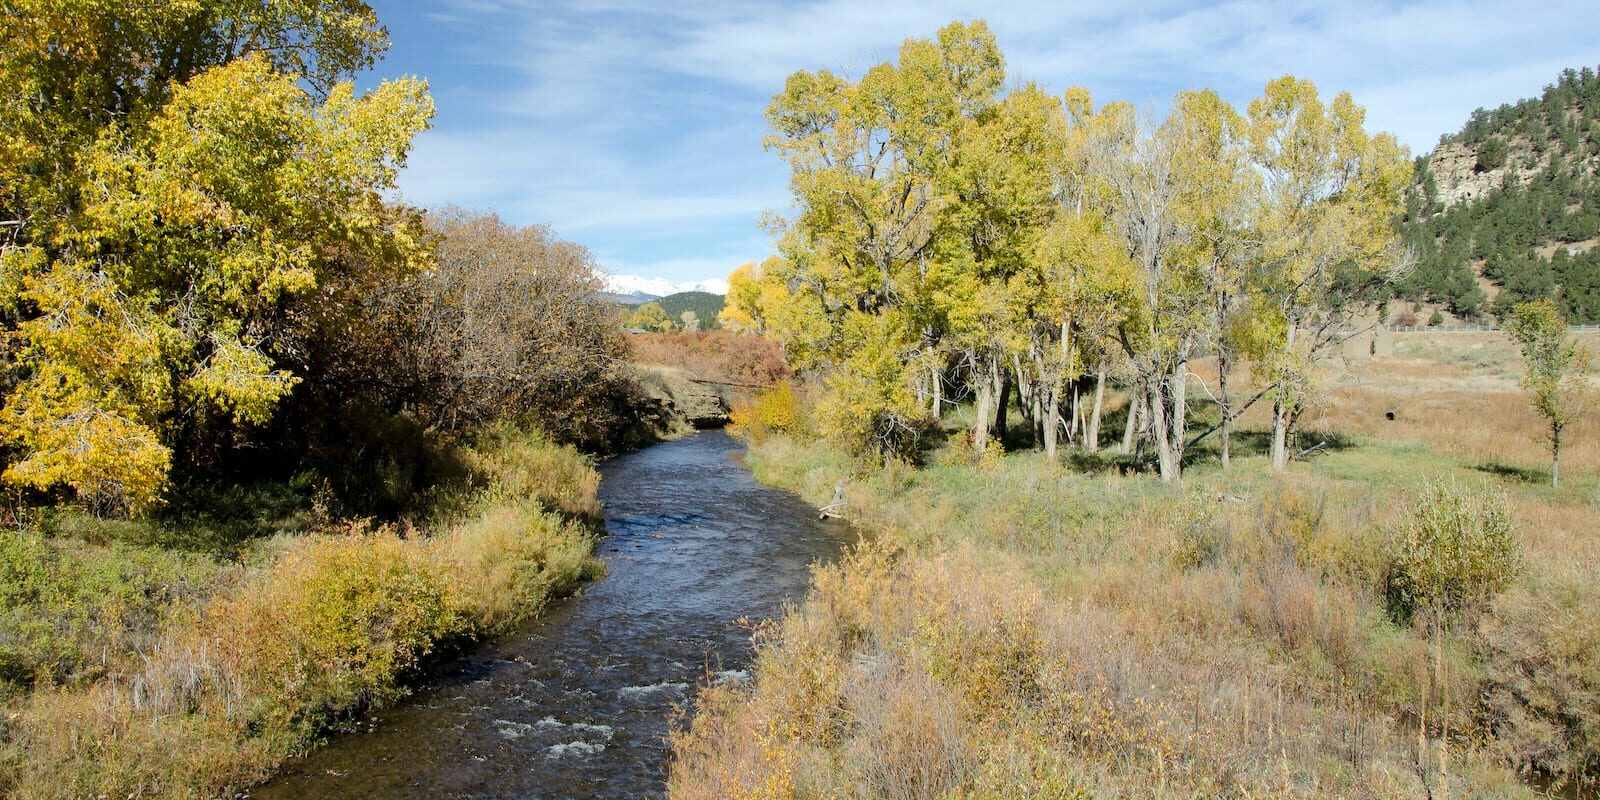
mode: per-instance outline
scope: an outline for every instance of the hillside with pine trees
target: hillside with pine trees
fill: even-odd
[[[1460,318],[1491,321],[1505,315],[1517,303],[1538,298],[1553,299],[1572,323],[1600,323],[1600,163],[1600,78],[1592,68],[1565,70],[1541,96],[1473,113],[1460,132],[1443,136],[1435,151],[1419,159],[1402,224],[1403,236],[1417,257],[1416,268],[1399,287],[1400,298],[1434,305]]]

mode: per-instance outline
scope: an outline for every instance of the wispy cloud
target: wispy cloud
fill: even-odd
[[[1600,62],[1585,21],[1595,16],[1592,1],[1562,0],[1525,7],[1487,0],[1399,2],[1319,0],[1290,4],[1245,0],[1200,3],[1160,0],[1133,5],[1078,1],[1024,0],[999,6],[965,0],[819,0],[778,4],[735,4],[710,0],[445,0],[427,3],[377,1],[378,14],[391,27],[395,45],[383,71],[427,75],[440,108],[435,130],[423,135],[401,184],[412,202],[495,209],[513,222],[549,222],[563,235],[586,243],[610,267],[681,280],[705,278],[763,254],[768,246],[757,227],[762,210],[788,205],[783,166],[761,149],[764,106],[796,69],[829,69],[854,75],[894,56],[905,37],[927,36],[952,19],[986,18],[1005,52],[1013,79],[1035,81],[1054,91],[1083,84],[1101,100],[1126,99],[1159,111],[1177,90],[1209,86],[1242,105],[1270,78],[1289,72],[1309,77],[1330,92],[1347,88],[1369,109],[1369,126],[1392,131],[1419,152],[1461,125],[1469,111],[1537,93],[1562,68]]]

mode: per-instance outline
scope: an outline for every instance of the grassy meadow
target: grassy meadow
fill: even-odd
[[[1532,797],[1546,791],[1585,797],[1600,771],[1600,432],[1594,411],[1571,431],[1561,489],[1551,489],[1537,417],[1517,388],[1516,350],[1494,334],[1417,334],[1398,337],[1395,357],[1329,366],[1319,409],[1307,421],[1297,449],[1313,449],[1281,475],[1271,474],[1260,449],[1262,420],[1247,416],[1226,471],[1208,440],[1177,485],[1146,474],[1128,477],[1113,453],[1052,464],[1025,448],[974,465],[954,435],[921,466],[862,472],[836,449],[810,439],[792,414],[759,407],[740,414],[759,478],[825,504],[846,475],[847,516],[876,538],[845,562],[818,569],[810,595],[760,634],[752,684],[708,689],[676,742],[669,790],[673,798]],[[1509,583],[1479,600],[1436,613],[1407,604],[1403,590],[1418,568],[1403,538],[1440,515],[1477,522],[1505,518],[1519,551]],[[1104,439],[1121,438],[1114,409]]]

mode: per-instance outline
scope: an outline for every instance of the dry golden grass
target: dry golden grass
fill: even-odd
[[[1517,382],[1524,370],[1516,347],[1502,332],[1397,334],[1394,357],[1329,361],[1321,372],[1318,390],[1302,420],[1302,430],[1311,434],[1331,433],[1367,437],[1383,442],[1412,443],[1474,463],[1548,474],[1550,456],[1544,423]],[[1591,474],[1600,473],[1600,405],[1598,401],[1565,432],[1561,466]],[[1271,409],[1263,401],[1240,419],[1241,427],[1266,429]],[[1600,358],[1600,334],[1582,333],[1574,336]],[[1193,371],[1210,383],[1215,383],[1212,361],[1199,361]],[[1236,388],[1251,385],[1247,366],[1230,378]],[[1593,372],[1590,377],[1600,383],[1600,372]]]
[[[1376,502],[1368,488],[1300,471],[1273,482],[1210,473],[1177,490],[1149,481],[1068,475],[1030,456],[1016,456],[989,473],[953,466],[856,480],[849,491],[854,512],[867,527],[908,548],[893,560],[875,552],[820,572],[808,602],[765,636],[751,690],[724,688],[708,694],[690,729],[678,739],[673,797],[1167,797],[1220,796],[1419,797],[1416,731],[1402,723],[1425,696],[1436,709],[1445,693],[1430,680],[1428,639],[1389,621],[1382,604],[1388,530],[1404,507]],[[781,436],[758,446],[755,461],[765,477],[824,498],[837,463]],[[1456,783],[1485,796],[1525,796],[1497,753],[1456,742],[1449,759]],[[1446,642],[1453,731],[1473,728],[1472,699],[1482,688],[1465,640]],[[1430,727],[1426,774],[1437,784],[1438,731]],[[1218,491],[1246,493],[1248,504],[1218,503]]]
[[[853,518],[901,551],[893,558],[875,550],[819,572],[806,603],[762,635],[753,686],[711,689],[676,742],[670,794],[676,798],[747,797],[1439,797],[1447,766],[1451,797],[1532,797],[1517,772],[1580,783],[1600,774],[1600,509],[1590,497],[1600,465],[1594,414],[1570,429],[1563,490],[1548,489],[1538,420],[1514,383],[1520,371],[1508,342],[1411,339],[1398,356],[1329,369],[1320,408],[1305,420],[1311,439],[1339,433],[1335,446],[1272,476],[1259,458],[1240,458],[1230,472],[1198,463],[1178,487],[1106,474],[1076,475],[1033,454],[1015,454],[985,469],[936,453],[929,467],[855,476],[846,490]],[[1459,614],[1436,646],[1420,620],[1406,621],[1387,596],[1401,527],[1423,483],[1436,479],[1507,490],[1525,558],[1522,573],[1498,599]],[[757,476],[824,503],[853,465],[825,447],[777,435],[752,445]]]
[[[753,687],[712,689],[703,695],[692,726],[677,737],[669,794],[675,798],[866,797],[876,798],[1131,797],[1415,797],[1423,794],[1407,735],[1368,705],[1357,688],[1324,685],[1252,643],[1236,620],[1212,619],[1223,630],[1204,635],[1177,620],[1193,609],[1209,615],[1215,592],[1238,592],[1237,581],[1214,570],[1200,571],[1193,580],[1145,580],[1140,603],[1048,597],[1024,565],[968,545],[940,556],[905,556],[891,563],[879,552],[862,553],[844,565],[820,570],[811,597],[763,637]],[[1473,786],[1492,791],[1511,782],[1506,774],[1473,760],[1456,766]]]
[[[1524,394],[1510,392],[1449,390],[1425,393],[1404,389],[1371,386],[1336,390],[1305,422],[1307,431],[1352,434],[1383,441],[1416,443],[1469,462],[1548,472],[1550,457],[1543,421],[1533,410]],[[1562,469],[1600,472],[1600,412],[1583,417],[1567,430],[1562,456]],[[1390,411],[1396,415],[1393,421],[1385,417]]]

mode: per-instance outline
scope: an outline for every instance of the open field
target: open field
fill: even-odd
[[[752,461],[762,478],[825,504],[844,475],[851,518],[879,536],[877,546],[818,574],[809,599],[762,635],[754,685],[711,690],[678,742],[673,797],[1532,797],[1537,787],[1586,785],[1600,768],[1600,522],[1596,426],[1592,417],[1574,429],[1564,486],[1549,489],[1534,415],[1516,389],[1510,345],[1453,335],[1402,337],[1396,357],[1357,363],[1329,374],[1330,390],[1302,440],[1331,442],[1275,476],[1250,448],[1225,471],[1202,452],[1177,486],[1077,462],[1071,470],[1024,451],[978,469],[950,450],[932,454],[926,467],[862,473],[828,446],[753,430]],[[1521,555],[1520,568],[1503,592],[1441,619],[1436,639],[1428,619],[1395,598],[1406,560],[1400,538],[1429,507],[1504,502]],[[1260,439],[1247,422],[1240,440]]]
[[[1542,423],[1517,383],[1524,370],[1515,345],[1502,333],[1420,333],[1395,336],[1395,356],[1341,364],[1330,371],[1326,396],[1317,412],[1308,419],[1307,431],[1334,431],[1388,441],[1417,443],[1488,469],[1504,468],[1548,477],[1549,456]],[[1595,408],[1578,420],[1568,433],[1573,444],[1563,452],[1563,467],[1587,472],[1589,480],[1600,467],[1600,408]],[[1594,356],[1600,356],[1600,332],[1574,336]],[[1388,411],[1395,411],[1395,421],[1385,419]]]

